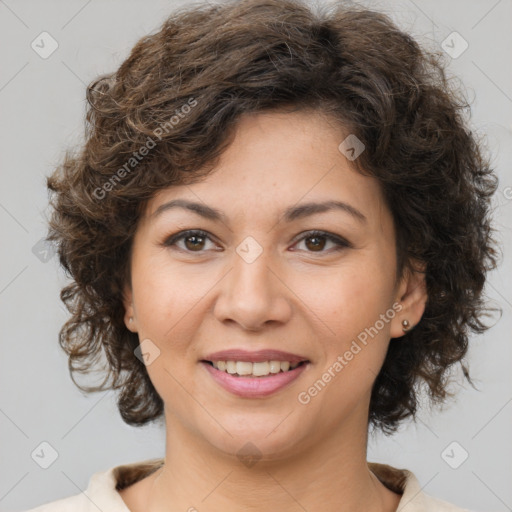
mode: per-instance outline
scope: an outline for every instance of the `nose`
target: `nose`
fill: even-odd
[[[214,309],[214,313],[217,319],[224,323],[235,323],[245,330],[254,331],[262,330],[270,324],[284,324],[290,319],[292,312],[291,298],[292,294],[279,270],[279,265],[273,262],[268,251],[264,251],[255,261],[249,262],[240,257],[238,253],[234,253],[232,267],[219,284],[219,292]]]

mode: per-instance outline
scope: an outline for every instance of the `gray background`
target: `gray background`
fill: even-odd
[[[0,291],[1,360],[0,387],[0,510],[18,511],[84,491],[92,474],[119,464],[164,455],[164,433],[161,427],[132,428],[124,424],[118,415],[113,391],[88,396],[75,388],[68,375],[67,360],[57,343],[58,331],[67,316],[57,295],[65,279],[52,254],[45,254],[38,243],[46,234],[47,195],[44,181],[66,149],[82,139],[86,84],[99,74],[116,69],[137,39],[156,28],[179,2],[130,0],[48,1],[0,0],[0,56],[1,160],[0,214],[1,236]],[[501,181],[495,200],[495,222],[505,255],[499,269],[491,274],[486,290],[487,297],[504,311],[502,316],[487,334],[473,338],[470,356],[472,371],[480,392],[465,385],[445,410],[433,415],[425,408],[416,424],[408,423],[391,439],[378,435],[370,440],[369,459],[413,470],[428,493],[477,511],[512,511],[512,444],[510,440],[512,409],[511,335],[512,329],[512,261],[510,249],[512,241],[512,135],[511,0],[403,1],[364,2],[387,13],[424,44],[437,48],[455,30],[470,45],[459,57],[448,57],[450,73],[462,79],[473,106],[472,129],[485,136]],[[30,46],[43,30],[49,32],[59,45],[53,54],[44,60]],[[41,442],[48,442],[59,456],[47,470],[32,452],[41,453]],[[458,50],[462,41],[447,40]],[[43,447],[46,458],[52,451]]]

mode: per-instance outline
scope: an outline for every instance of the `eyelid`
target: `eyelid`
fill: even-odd
[[[353,248],[354,246],[345,238],[330,232],[316,229],[315,229],[302,232],[293,239],[292,243],[294,245],[308,238],[316,236],[324,238],[329,241],[333,242],[337,247],[333,251],[305,251],[314,255],[317,252],[320,254],[327,254],[348,248]],[[217,243],[215,237],[208,232],[197,227],[196,229],[187,229],[176,233],[164,239],[162,245],[166,247],[170,247],[176,244],[177,241],[187,238],[189,236],[198,236],[209,240],[214,243]],[[202,250],[198,251],[189,251],[185,249],[178,248],[178,250],[189,253],[200,253],[207,252]]]
[[[330,241],[331,241],[337,245],[339,249],[344,248],[353,248],[353,245],[345,238],[330,232],[322,230],[314,229],[312,230],[306,231],[299,234],[294,240],[294,245],[299,242],[307,238],[316,236],[325,238]],[[327,251],[319,251],[320,254]],[[313,253],[316,251],[307,251]]]
[[[209,240],[216,243],[216,238],[208,232],[204,230],[196,228],[197,229],[188,229],[180,231],[165,238],[161,245],[168,247],[175,245],[177,241],[184,239],[190,236],[198,236]],[[189,251],[179,248],[178,249],[189,253],[193,253],[195,252],[200,253],[206,251]]]

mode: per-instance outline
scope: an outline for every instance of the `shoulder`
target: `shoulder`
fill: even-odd
[[[84,501],[84,499],[87,500],[86,496],[83,494],[79,495],[75,495],[45,504],[36,507],[24,512],[84,512],[88,510]]]
[[[423,507],[425,511],[446,512],[471,512],[470,510],[461,508],[455,505],[439,499],[435,498],[424,493],[422,493]],[[407,507],[404,507],[404,512],[408,511]],[[414,508],[410,510],[415,510]]]
[[[38,506],[23,512],[97,512],[101,510],[111,512],[130,512],[118,491],[154,471],[163,464],[163,459],[152,459],[144,461],[113,467],[93,474],[85,491],[81,493]]]
[[[369,468],[381,481],[385,485],[392,490],[402,495],[398,508],[399,512],[472,512],[467,509],[461,508],[455,505],[433,497],[425,493],[416,477],[411,471],[404,469],[398,469],[385,464],[369,463]]]

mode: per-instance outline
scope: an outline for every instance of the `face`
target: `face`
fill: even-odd
[[[343,436],[366,435],[369,402],[372,385],[382,365],[391,338],[403,336],[401,321],[406,318],[413,326],[423,313],[425,298],[412,276],[397,281],[394,225],[377,180],[357,173],[338,147],[347,135],[340,126],[315,112],[268,112],[243,116],[233,141],[212,173],[196,184],[163,189],[151,199],[135,233],[131,266],[131,286],[126,288],[126,327],[139,334],[150,378],[165,404],[167,429],[181,431],[213,449],[232,454],[251,441],[265,457],[282,457]],[[286,360],[294,364],[286,372]]]

